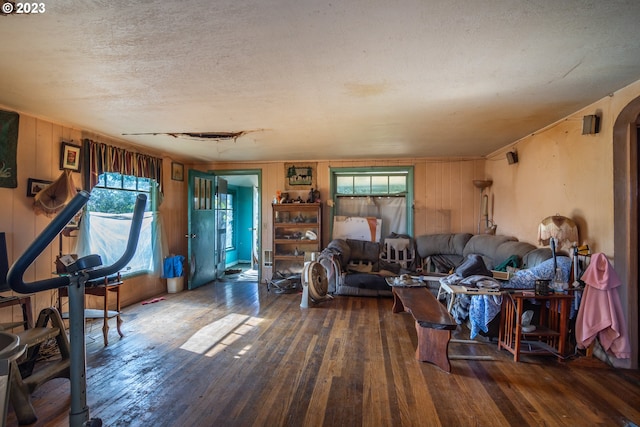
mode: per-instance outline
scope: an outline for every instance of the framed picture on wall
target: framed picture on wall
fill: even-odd
[[[183,181],[184,179],[184,168],[183,164],[176,162],[172,162],[171,165],[171,179],[177,181]]]
[[[50,184],[52,183],[52,181],[36,179],[32,178],[28,178],[27,193],[27,197],[35,197],[35,195]]]
[[[301,162],[297,163],[284,163],[285,183],[285,190],[307,190],[315,187],[317,163],[310,163]]]
[[[68,169],[73,171],[80,172],[81,166],[81,147],[67,142],[62,142],[61,146],[60,163],[60,169]]]

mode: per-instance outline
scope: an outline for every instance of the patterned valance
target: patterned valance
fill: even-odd
[[[162,191],[163,159],[135,152],[86,139],[85,142],[85,152],[88,153],[89,173],[89,187],[92,188],[97,184],[99,175],[106,172],[115,172],[121,174],[153,179],[157,182],[160,187],[160,191]]]

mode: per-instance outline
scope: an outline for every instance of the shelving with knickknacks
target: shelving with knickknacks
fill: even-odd
[[[294,289],[299,286],[299,278],[304,266],[305,254],[321,251],[321,238],[322,234],[321,225],[322,220],[320,203],[280,203],[272,205],[273,215],[273,229],[272,284],[280,289],[287,288]]]

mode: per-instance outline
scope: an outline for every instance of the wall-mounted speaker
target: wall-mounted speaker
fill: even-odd
[[[506,157],[508,161],[508,164],[513,164],[518,163],[518,157],[517,152],[513,151],[514,152],[508,152],[506,153]]]
[[[600,127],[600,117],[597,115],[587,115],[583,117],[583,123],[582,134],[585,135],[591,134],[595,134],[599,133]]]

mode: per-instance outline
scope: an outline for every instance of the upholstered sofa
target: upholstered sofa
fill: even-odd
[[[529,243],[519,241],[514,237],[509,236],[484,234],[474,235],[467,233],[456,233],[454,234],[441,234],[423,235],[416,238],[417,252],[422,261],[423,269],[428,272],[449,273],[467,257],[472,254],[477,254],[481,256],[486,266],[490,270],[495,269],[511,257],[515,257],[520,268],[529,268],[537,265],[541,262],[552,257],[552,251],[548,248],[539,248]]]
[[[520,268],[527,268],[535,266],[552,257],[551,249],[547,248],[539,248],[529,243],[519,241],[514,237],[497,235],[473,235],[468,233],[425,234],[415,238],[411,244],[415,249],[417,258],[409,264],[400,266],[381,261],[381,254],[385,245],[379,243],[337,239],[332,241],[321,253],[319,261],[327,271],[329,292],[336,295],[373,296],[391,296],[391,288],[386,281],[386,277],[393,276],[407,272],[418,274],[425,274],[430,272],[449,273],[464,261],[471,253],[480,255],[488,269],[494,269],[509,259],[515,259]]]

